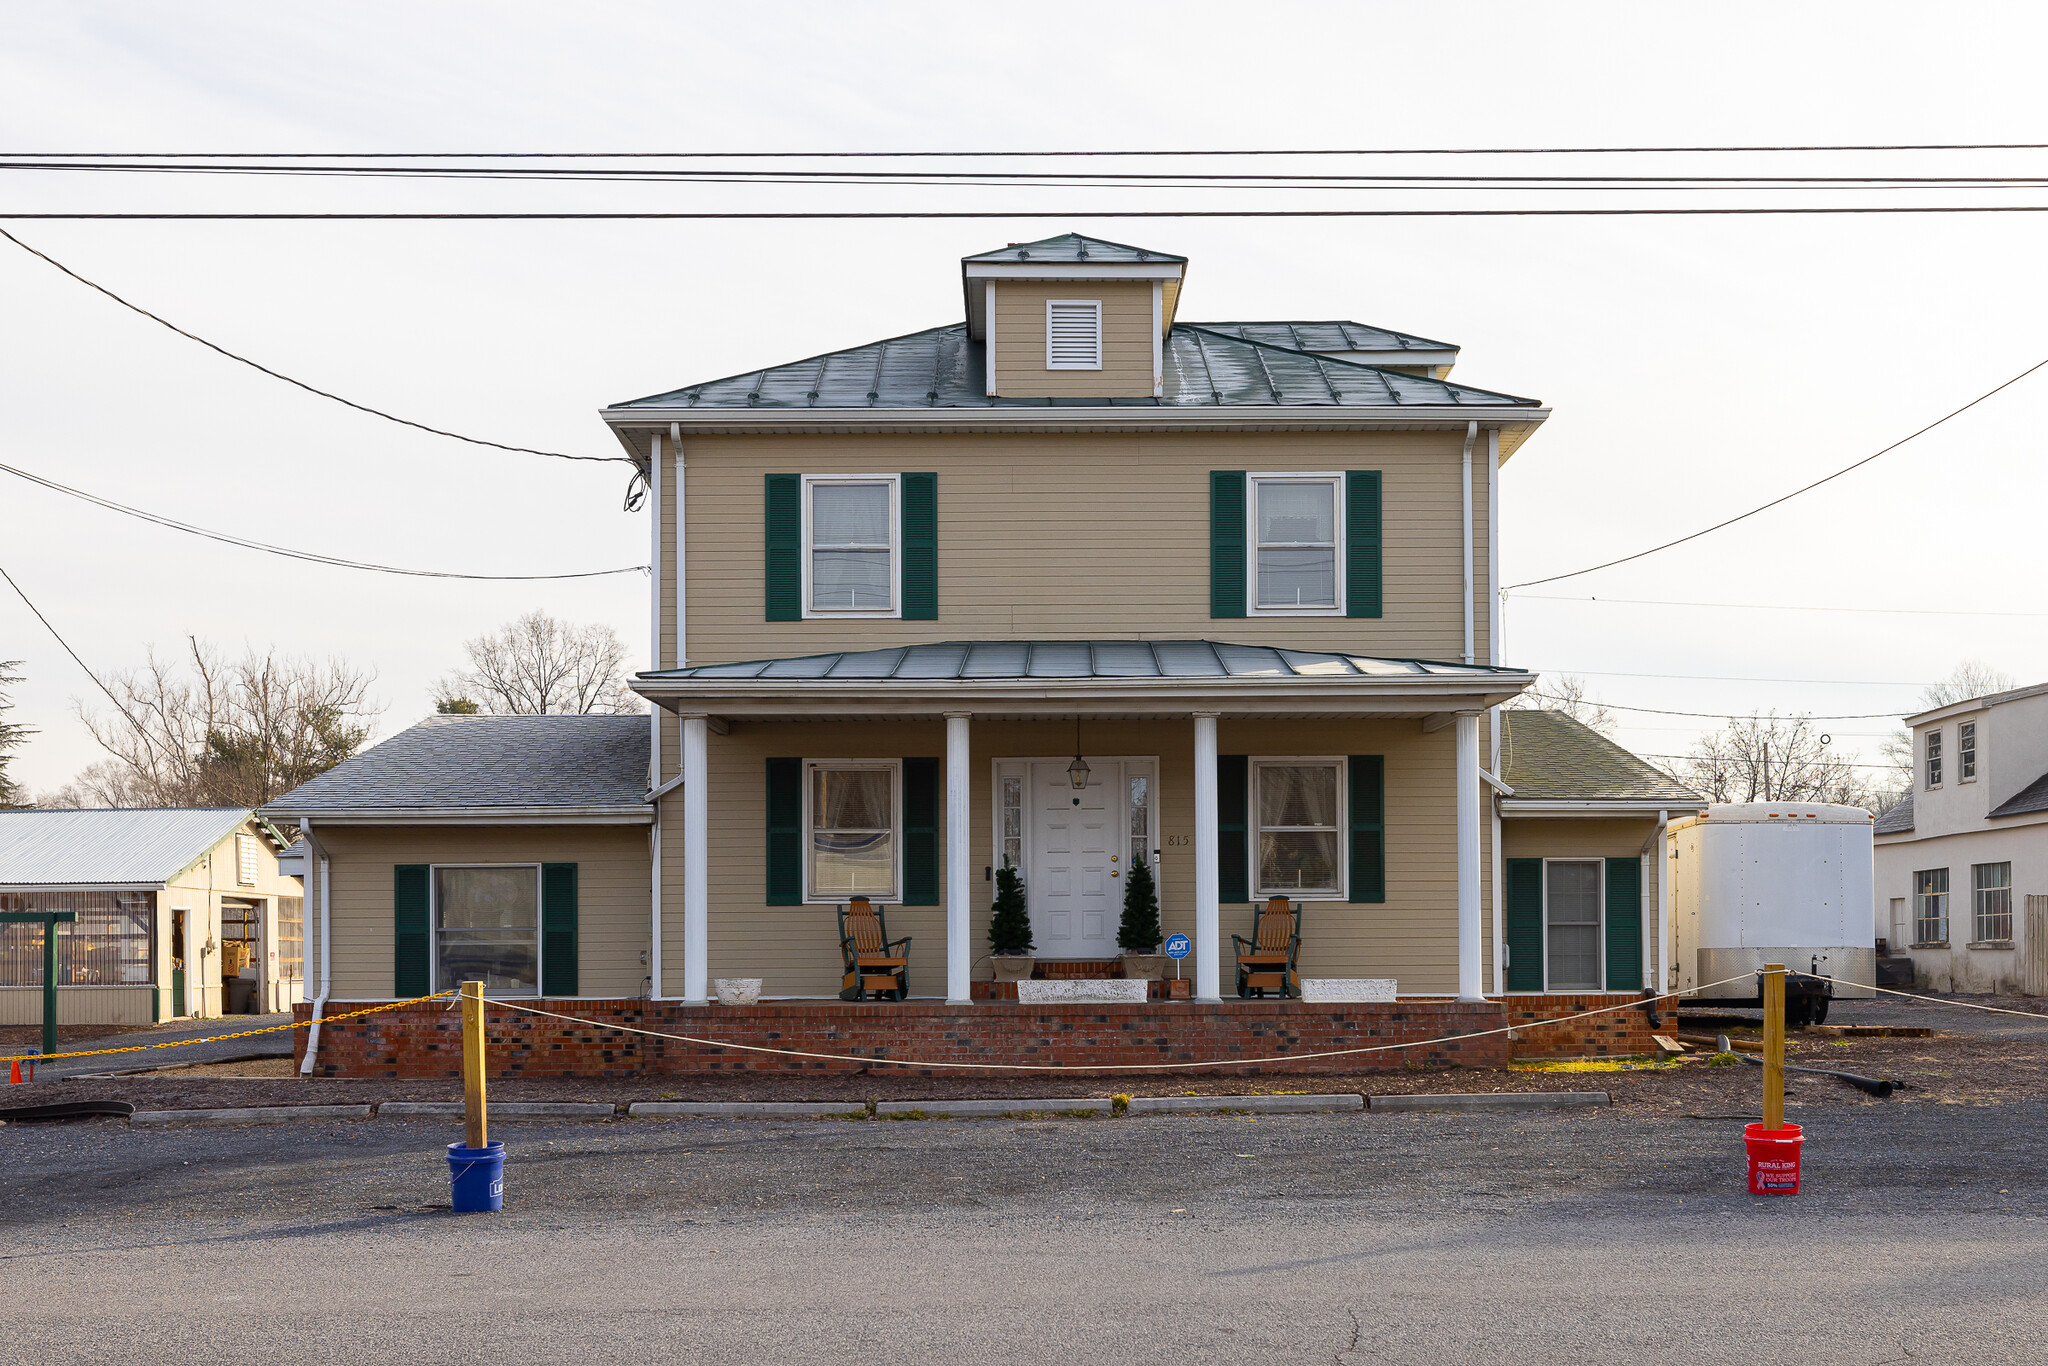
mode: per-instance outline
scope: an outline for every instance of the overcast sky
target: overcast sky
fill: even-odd
[[[1544,399],[1556,414],[1504,474],[1504,582],[1564,572],[1689,532],[1871,453],[2046,357],[2040,216],[1117,222],[1068,214],[1039,221],[832,223],[4,223],[30,243],[183,326],[307,381],[423,421],[518,445],[613,455],[601,404],[955,320],[960,255],[1072,228],[1190,256],[1184,318],[1353,318],[1462,344],[1458,380]],[[1933,23],[1925,5],[1124,5],[1108,26],[1087,13],[958,5],[34,4],[8,2],[0,58],[0,141],[8,152],[1012,149],[2047,142],[2036,6],[1976,6],[1969,24]],[[1923,685],[1973,656],[2029,682],[2048,679],[2048,617],[1941,614],[2041,612],[2043,373],[1863,471],[1736,528],[1631,565],[1529,591],[1558,596],[1917,611],[1776,611],[1514,598],[1506,637],[1510,663],[1579,673],[1608,702],[1700,712],[1904,713]],[[647,517],[620,512],[626,470],[503,454],[407,431],[282,386],[145,322],[0,241],[0,460],[201,525],[352,558],[482,572],[552,572],[644,563]],[[0,560],[96,670],[119,671],[193,636],[371,665],[387,734],[430,709],[429,683],[457,662],[459,642],[534,606],[646,641],[647,587],[638,576],[539,586],[406,580],[279,560],[137,523],[5,478]],[[464,185],[0,173],[0,209],[972,207],[1211,203],[1214,193],[954,191]],[[16,599],[0,593],[0,657],[25,661],[16,718],[41,729],[14,765],[31,790],[54,788],[97,755],[70,709],[93,688]],[[1795,169],[1829,174],[2048,173],[2048,153],[1811,155]],[[1680,753],[1704,722],[1634,713],[1620,738],[1645,753]],[[1784,173],[1781,161],[1727,157],[1544,168]],[[1836,742],[1872,754],[1885,720],[1829,720]],[[1894,191],[1891,201],[1991,202],[1991,193]],[[1450,191],[1400,207],[1484,198]]]

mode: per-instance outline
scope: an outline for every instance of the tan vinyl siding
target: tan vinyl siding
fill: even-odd
[[[1657,822],[1654,817],[1616,818],[1541,818],[1508,816],[1502,822],[1502,850],[1505,858],[1591,859],[1640,858],[1646,852],[1657,853],[1655,841]],[[1653,982],[1660,938],[1659,883],[1663,874],[1662,857],[1645,858],[1641,897],[1644,982]]]
[[[394,867],[408,864],[577,863],[578,872],[579,988],[582,996],[640,996],[647,971],[639,956],[648,949],[651,896],[647,828],[619,826],[394,827],[319,827],[314,830],[331,862],[335,999],[382,999],[393,994]],[[309,993],[315,990],[310,970],[317,955],[317,925],[308,917]]]
[[[1219,723],[1220,753],[1258,756],[1380,754],[1386,757],[1388,897],[1385,903],[1306,902],[1301,972],[1311,977],[1396,977],[1404,993],[1450,992],[1457,988],[1453,730],[1423,733],[1415,722],[1224,721]],[[766,906],[764,877],[766,758],[885,758],[944,755],[943,722],[737,724],[729,736],[710,736],[709,976],[759,977],[772,996],[831,996],[838,990],[840,967],[834,906]],[[1159,760],[1158,820],[1162,920],[1165,932],[1193,934],[1194,845],[1169,842],[1193,833],[1193,733],[1189,720],[1084,722],[1083,743],[1087,752]],[[995,762],[1010,758],[1068,758],[1075,744],[1072,723],[974,722],[971,731],[971,943],[976,978],[986,978]],[[912,935],[911,986],[914,995],[943,995],[946,978],[944,908],[889,906],[886,913],[891,936]],[[679,995],[682,985],[682,802],[664,801],[664,995]],[[1251,907],[1241,902],[1221,908],[1221,960],[1225,992],[1233,988],[1229,935],[1250,933]],[[1491,893],[1483,886],[1483,945],[1492,942]],[[1482,847],[1482,879],[1490,879],[1490,847]]]
[[[997,395],[1009,397],[1149,397],[1153,392],[1152,284],[1148,281],[998,281],[993,339]],[[1050,370],[1046,364],[1047,301],[1051,300],[1097,300],[1101,301],[1102,365],[1101,370]]]
[[[688,654],[698,664],[959,639],[1058,638],[1203,638],[1457,661],[1463,649],[1460,431],[1382,433],[1083,435],[735,436],[695,438],[688,446]],[[939,618],[933,622],[863,619],[770,623],[764,620],[763,477],[769,473],[869,473],[936,470],[939,514]],[[1217,468],[1272,472],[1382,470],[1384,512],[1384,614],[1379,620],[1318,616],[1213,620],[1209,615],[1208,472]],[[1487,658],[1485,437],[1474,448],[1475,651]]]

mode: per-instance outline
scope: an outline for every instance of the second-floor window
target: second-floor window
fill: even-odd
[[[811,477],[804,483],[805,600],[807,615],[895,616],[899,541],[896,475],[863,477]]]
[[[1333,614],[1342,611],[1342,576],[1341,474],[1306,474],[1302,475],[1254,475],[1248,481],[1252,506],[1251,575],[1254,587],[1253,610],[1257,613]]]
[[[1942,736],[1939,728],[1927,732],[1924,743],[1925,771],[1925,786],[1930,789],[1940,786],[1942,782]]]
[[[1964,722],[1959,724],[1958,737],[1958,778],[1960,782],[1972,782],[1976,776],[1976,722]]]

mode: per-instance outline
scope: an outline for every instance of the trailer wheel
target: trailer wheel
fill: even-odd
[[[1812,999],[1810,1009],[1810,1019],[1808,1023],[1815,1025],[1823,1024],[1826,1020],[1831,997],[1822,995]]]

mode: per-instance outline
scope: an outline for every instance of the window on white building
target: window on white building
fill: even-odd
[[[1977,756],[1976,722],[1961,722],[1958,729],[1958,782],[1970,782],[1975,780]]]
[[[1916,871],[1914,877],[1915,927],[1915,944],[1942,944],[1947,941],[1949,874],[1946,868]]]
[[[1973,940],[1977,942],[2009,942],[2012,938],[2012,894],[2010,862],[1973,865],[1972,871],[1974,931]]]
[[[1937,728],[1927,732],[1924,743],[1925,775],[1925,786],[1930,789],[1938,787],[1942,784],[1942,732]]]

